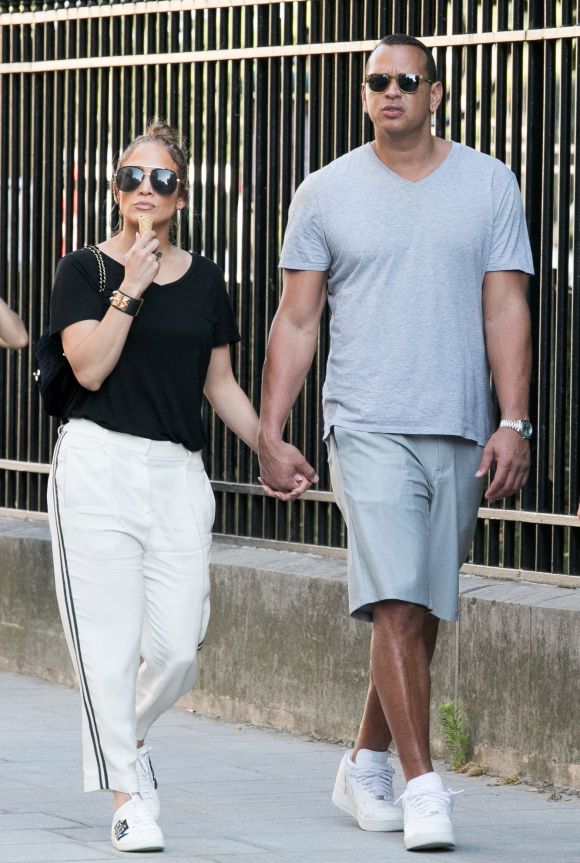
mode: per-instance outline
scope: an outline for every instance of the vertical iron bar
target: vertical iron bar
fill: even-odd
[[[0,183],[0,285],[7,286],[9,278],[9,257],[8,253],[9,239],[9,205],[12,180],[9,168],[10,138],[10,125],[9,118],[12,111],[11,96],[11,76],[3,74],[0,78],[0,116],[5,119],[0,125],[0,176],[6,178],[5,182]],[[6,408],[9,396],[9,392],[6,380],[6,352],[0,350],[0,396],[2,401],[4,421],[0,426],[0,450],[5,458],[10,456],[7,436],[8,424],[6,417]],[[0,31],[0,49],[3,62],[11,62],[10,42],[11,29],[3,27]],[[9,481],[9,471],[1,471],[2,481],[0,488],[0,500],[3,506],[8,506],[7,492]]]
[[[241,109],[241,61],[232,61],[230,75],[229,126],[229,147],[230,185],[228,205],[228,260],[227,283],[230,298],[238,327],[241,329],[241,321],[240,308],[244,301],[238,277],[239,267],[240,240],[238,234],[238,219],[240,199]],[[236,438],[231,436],[227,455],[226,476],[241,482],[248,482],[252,480],[247,465],[249,454],[248,449]],[[225,521],[226,533],[241,533],[238,518],[240,495],[229,495],[231,500],[226,508]],[[231,10],[231,37],[232,47],[241,47],[241,9],[238,7]],[[233,367],[236,378],[240,380],[240,345],[238,344],[232,352]]]
[[[243,60],[243,126],[241,236],[240,285],[241,298],[239,316],[242,341],[239,350],[239,380],[242,387],[256,404],[257,393],[251,391],[252,354],[251,335],[252,307],[254,299],[252,262],[251,256],[252,250],[253,184],[255,89],[254,60]],[[239,503],[239,522],[242,535],[250,535],[252,504],[247,496],[241,496]],[[247,6],[244,10],[244,32],[243,37],[244,47],[251,48],[254,43],[254,9]]]
[[[437,48],[435,52],[435,59],[437,67],[438,77],[442,85],[443,97],[437,111],[435,125],[435,133],[438,137],[447,138],[447,127],[449,110],[448,105],[450,101],[450,96],[447,86],[447,50],[444,48]],[[440,36],[445,35],[447,31],[447,4],[446,0],[437,0],[436,30],[436,34]]]
[[[574,205],[573,220],[574,224],[573,245],[573,270],[572,291],[570,307],[571,322],[570,333],[570,373],[569,377],[570,397],[570,416],[569,427],[570,449],[569,467],[570,503],[573,512],[580,503],[580,456],[578,442],[578,429],[580,429],[580,174],[578,156],[578,141],[580,141],[580,87],[577,83],[580,79],[580,53],[577,42],[574,47],[575,60],[574,64],[575,80],[575,114],[574,137],[575,142],[574,161]],[[569,573],[580,575],[580,531],[571,529],[569,552]]]
[[[276,311],[279,293],[278,286],[278,262],[280,247],[279,203],[280,199],[280,172],[282,167],[280,157],[280,139],[283,128],[281,120],[281,67],[279,58],[271,58],[268,62],[268,90],[267,99],[269,123],[265,140],[267,140],[266,193],[265,230],[267,240],[265,245],[266,261],[265,282],[263,296],[263,324],[264,350],[272,320]],[[265,536],[276,537],[281,509],[265,502],[263,518]],[[272,6],[269,27],[269,45],[280,44],[282,36],[279,6]],[[259,380],[263,360],[261,356],[254,373]],[[288,98],[288,94],[283,93],[283,98]]]
[[[183,65],[171,64],[169,69],[168,84],[168,104],[167,115],[170,125],[179,129],[181,116],[179,108],[180,102],[180,83],[182,74],[185,70]],[[180,49],[180,40],[182,20],[182,13],[178,12],[171,12],[167,17],[167,25],[169,30],[168,37],[168,49],[172,53],[178,53]]]
[[[269,289],[268,283],[267,252],[268,172],[269,155],[268,146],[268,60],[264,58],[255,60],[255,107],[254,224],[253,283],[252,332],[254,341],[251,365],[252,371],[251,396],[252,400],[257,393],[265,351],[266,303],[265,299]],[[269,8],[260,5],[257,10],[257,46],[267,45],[269,30]],[[263,527],[264,511],[264,499],[251,500],[251,536],[259,536]]]
[[[553,103],[551,89],[553,81],[553,68],[547,71],[548,90],[544,93],[544,43],[533,42],[528,45],[528,74],[526,176],[526,209],[536,273],[530,284],[529,298],[532,317],[532,343],[534,350],[534,371],[532,379],[531,417],[537,431],[537,449],[529,480],[521,495],[523,508],[545,511],[549,497],[548,463],[550,426],[549,421],[549,401],[546,390],[549,385],[550,318],[551,298],[551,256],[552,232],[551,217],[553,186],[553,178],[549,170],[542,176],[543,160],[552,158],[547,138],[545,151],[542,136],[535,135],[535,130],[542,128],[544,121],[549,123],[546,133],[553,145]],[[523,523],[521,531],[521,555],[522,567],[528,569],[543,568],[550,559],[550,528],[537,528],[533,525]],[[528,7],[530,28],[541,27],[543,23],[543,3],[539,0],[530,0]]]

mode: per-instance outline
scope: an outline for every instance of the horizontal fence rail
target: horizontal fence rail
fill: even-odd
[[[531,480],[520,496],[481,510],[468,571],[580,586],[580,536],[574,516],[580,492],[578,445],[580,390],[580,176],[576,163],[580,110],[577,3],[488,0],[380,0],[295,0],[283,1],[160,0],[155,2],[4,3],[0,2],[0,293],[25,319],[34,341],[46,326],[52,278],[58,259],[69,250],[106,238],[117,223],[109,186],[114,155],[156,115],[168,119],[186,137],[190,152],[191,203],[180,227],[179,243],[213,258],[224,271],[243,342],[232,350],[236,375],[256,406],[268,330],[280,296],[278,257],[290,199],[304,176],[372,137],[358,96],[367,54],[388,32],[411,32],[432,46],[446,94],[436,118],[436,134],[471,145],[506,162],[520,181],[537,270],[530,289],[535,354],[531,412],[536,431]],[[216,532],[225,535],[340,554],[346,540],[344,525],[332,500],[322,429],[320,394],[328,345],[328,320],[325,314],[313,368],[289,420],[288,436],[318,468],[320,484],[291,506],[265,497],[257,483],[256,458],[208,413],[208,466],[217,499]],[[43,414],[31,384],[31,350],[0,353],[0,380],[3,421],[0,433],[0,513],[43,514],[47,474],[57,426]]]
[[[285,57],[350,54],[357,52],[369,53],[376,44],[376,40],[361,40],[363,41],[325,44],[258,46],[170,53],[134,54],[119,56],[79,57],[37,61],[7,63],[0,66],[0,74],[31,74],[37,72],[125,67],[129,58],[135,64],[141,66],[155,66],[161,64],[201,63]],[[486,33],[424,38],[424,43],[433,48],[442,48],[484,45],[511,44],[561,39],[571,39],[580,37],[580,26],[549,29],[513,31],[505,33]]]
[[[580,528],[580,521],[576,515],[530,512],[523,510],[511,510],[489,507],[480,507],[478,514],[480,519],[564,526]],[[213,479],[211,483],[215,493],[222,492],[248,495],[267,496],[261,485],[248,483],[228,482]],[[0,470],[9,470],[13,471],[49,475],[51,464],[36,464],[31,462],[0,459]],[[332,492],[320,491],[311,488],[302,495],[302,499],[330,503],[334,503],[334,496]]]

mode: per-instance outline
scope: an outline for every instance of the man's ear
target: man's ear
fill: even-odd
[[[441,102],[443,95],[443,90],[441,82],[438,81],[431,85],[430,102],[430,112],[435,113],[439,106]]]
[[[366,99],[366,85],[364,81],[361,85],[361,99],[363,107],[364,114],[368,114],[368,111]]]

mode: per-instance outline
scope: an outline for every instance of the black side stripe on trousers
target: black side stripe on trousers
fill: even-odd
[[[53,500],[58,539],[58,548],[63,591],[65,599],[69,628],[74,647],[77,664],[78,675],[82,699],[94,748],[98,771],[100,788],[104,790],[109,788],[108,777],[105,760],[99,737],[94,710],[91,699],[80,647],[80,642],[68,567],[60,514],[56,476],[58,461],[59,451],[66,432],[60,436],[55,449],[53,460]]]

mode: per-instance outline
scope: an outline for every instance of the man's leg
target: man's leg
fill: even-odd
[[[365,830],[394,830],[396,821],[393,788],[394,769],[389,759],[388,744],[394,738],[408,782],[403,796],[405,845],[409,849],[454,847],[451,813],[454,793],[444,789],[441,779],[432,769],[429,745],[430,664],[437,635],[437,619],[456,620],[458,613],[458,571],[473,538],[482,486],[475,476],[480,448],[473,442],[436,437],[373,434],[335,427],[329,442],[329,459],[333,488],[349,531],[349,606],[352,615],[362,619],[373,617],[371,684],[355,750],[344,755],[338,771],[332,798],[337,806],[352,815]]]
[[[430,653],[424,638],[425,613],[422,606],[398,600],[388,600],[375,604],[373,611],[373,627],[371,645],[371,667],[377,695],[389,729],[395,741],[407,784],[403,797],[405,846],[408,850],[454,847],[455,842],[451,818],[453,792],[445,791],[439,775],[434,772],[430,752],[429,724],[430,714]],[[358,759],[367,753],[363,748]]]
[[[370,683],[362,719],[355,747],[351,756],[354,763],[359,750],[366,749],[378,752],[387,752],[393,737],[383,709],[373,673],[373,663],[376,667],[377,658],[374,663],[371,659]],[[422,630],[421,634],[428,663],[430,664],[433,657],[437,639],[439,619],[422,609]],[[375,642],[373,625],[373,647]],[[375,616],[374,623],[378,620]]]
[[[371,644],[371,680],[356,746],[352,753],[346,753],[341,762],[333,793],[333,800],[337,806],[355,817],[362,829],[380,831],[400,830],[403,826],[400,810],[394,805],[393,782],[394,770],[389,760],[388,748],[394,736],[406,780],[441,782],[434,773],[430,757],[429,736],[430,677],[429,666],[435,650],[439,620],[421,606],[397,600],[378,602],[373,609],[373,628]],[[440,838],[441,830],[436,836],[430,834],[429,841]]]

